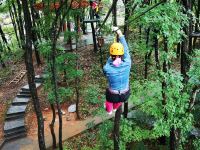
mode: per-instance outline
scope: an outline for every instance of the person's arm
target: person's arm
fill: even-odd
[[[119,36],[119,40],[122,44],[124,48],[124,59],[130,59],[129,49],[126,41],[124,35],[120,36],[122,37]]]
[[[124,48],[124,60],[127,61],[131,61],[131,58],[130,57],[128,45],[126,41],[124,36],[121,31],[118,27],[113,27],[113,31],[114,31],[118,34],[120,43],[122,43],[122,44]]]

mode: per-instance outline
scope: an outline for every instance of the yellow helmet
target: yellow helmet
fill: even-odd
[[[122,44],[117,42],[114,42],[110,47],[110,55],[123,55],[124,53],[124,48]]]

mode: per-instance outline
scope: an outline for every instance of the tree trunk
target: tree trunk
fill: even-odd
[[[113,16],[113,25],[116,26],[117,26],[117,2],[114,1],[116,0],[113,0],[113,4],[114,4],[112,12]]]
[[[154,30],[154,37],[153,35],[154,43],[155,57],[156,66],[157,70],[161,70],[161,68],[159,58],[158,44],[158,40],[157,35],[158,31],[156,30]]]
[[[182,74],[184,78],[183,82],[186,83],[188,80],[189,79],[187,73],[189,71],[190,65],[190,61],[188,56],[191,52],[189,51],[191,51],[191,47],[188,46],[191,46],[191,38],[190,33],[192,23],[190,18],[190,21],[189,26],[184,27],[183,30],[185,33],[189,38],[190,39],[184,38],[184,39],[182,43],[181,56],[181,74]],[[190,0],[183,0],[183,5],[185,9],[185,12],[183,13],[187,14],[187,11],[189,11],[191,6],[190,2],[192,1]],[[191,14],[190,16],[187,17],[191,18]]]
[[[77,119],[80,119],[79,110],[79,104],[80,98],[79,94],[80,96],[79,89],[79,85],[80,79],[79,81],[78,77],[76,77],[76,82],[75,80],[76,84],[75,82],[76,86],[75,85],[76,94],[76,109]]]
[[[11,51],[11,50],[9,46],[8,47],[8,43],[4,33],[1,27],[1,24],[0,26],[0,33],[3,41],[6,45],[10,53]]]
[[[175,134],[175,130],[173,126],[170,131],[170,150],[176,150],[176,143],[175,140],[176,142]]]
[[[162,93],[163,100],[162,104],[165,105],[166,105],[166,96],[165,91],[167,87],[166,88],[166,83],[164,80],[162,83],[162,90],[163,88]],[[167,60],[164,60],[163,65],[163,72],[166,73],[167,73],[168,70],[167,65],[168,67],[167,63]],[[168,52],[167,40],[165,36],[164,39],[164,49],[165,53],[169,53]]]
[[[68,38],[67,44],[70,44],[70,48],[72,51],[72,38],[70,34]],[[71,30],[70,21],[68,17],[67,20],[67,29],[69,33]]]
[[[66,2],[68,1],[60,1],[60,5],[61,7],[57,10],[55,10],[56,15],[51,26],[51,31],[50,29],[51,36],[50,34],[52,44],[51,51],[51,62],[52,60],[51,66],[52,78],[53,90],[55,98],[55,100],[58,112],[59,122],[59,149],[62,150],[63,150],[62,137],[62,113],[61,109],[60,102],[58,95],[57,75],[56,66],[56,48],[57,40],[61,30],[61,28],[60,27],[58,31],[57,29],[58,23],[60,15],[61,15],[61,11],[62,7],[66,7],[67,3]],[[63,23],[65,17],[69,10],[68,8],[67,10],[63,16],[62,15],[61,23]]]
[[[76,109],[77,119],[80,119],[79,108],[80,95],[79,88],[80,90],[79,84],[80,86],[79,82],[80,83],[79,77],[76,77],[75,81],[75,85],[76,97]],[[76,60],[76,71],[78,71],[79,67],[78,57]],[[77,45],[78,41],[77,37],[76,40],[76,55],[78,50],[78,49]]]
[[[144,75],[145,79],[147,79],[148,73],[148,66],[150,63],[150,57],[152,52],[150,51],[151,52],[147,52],[145,56],[145,67],[144,71],[145,71]],[[149,40],[150,28],[147,29],[146,42],[146,48],[148,49]]]
[[[163,78],[162,85],[162,96],[163,100],[162,101],[163,109],[166,109],[164,108],[167,102],[167,98],[165,92],[167,88],[166,82],[165,82]],[[168,70],[167,65],[168,67],[167,63],[167,62],[168,61],[164,60],[163,65],[163,72],[166,73],[167,73]],[[167,54],[168,52],[167,40],[165,36],[164,39],[164,50]],[[160,141],[162,145],[166,145],[166,136],[162,136],[160,139]],[[165,111],[164,112],[164,118],[167,118],[167,115]]]
[[[8,7],[10,16],[13,26],[15,33],[16,38],[18,43],[19,48],[21,48],[21,42],[20,42],[18,33],[16,24],[13,12],[12,13],[12,9],[10,5],[10,1],[8,1]]]
[[[6,66],[4,62],[1,54],[3,53],[3,46],[0,40],[0,61],[2,68],[5,68]]]
[[[181,48],[181,42],[177,44],[177,48],[176,55],[177,58],[180,58]]]
[[[58,89],[57,82],[56,67],[55,56],[56,58],[56,37],[55,39],[56,35],[56,31],[52,31],[54,32],[53,36],[54,38],[52,42],[53,42],[51,58],[52,60],[52,76],[53,90],[55,98],[55,100],[58,112],[59,120],[59,149],[61,150],[63,149],[62,140],[62,115],[61,108],[58,96]]]
[[[128,99],[124,104],[124,114],[123,112],[124,118],[127,118],[128,112]]]
[[[196,9],[196,13],[195,13],[197,20],[196,18],[195,28],[195,32],[200,32],[200,28],[199,30],[198,26],[200,23],[200,1],[198,1],[197,8]],[[197,48],[196,47],[197,36],[196,38],[195,36],[193,43],[193,49]],[[193,6],[195,6],[194,4]]]
[[[58,96],[58,90],[57,79],[56,62],[56,50],[57,34],[57,23],[59,15],[57,14],[53,24],[52,31],[53,35],[52,36],[52,50],[51,54],[52,66],[52,76],[53,90],[55,98],[55,100],[58,112],[59,120],[59,149],[61,150],[63,149],[62,140],[62,115],[61,108]]]
[[[18,7],[18,11],[19,21],[18,28],[21,41],[22,44],[24,44],[22,42],[26,41],[25,40],[24,29],[22,16],[21,12],[22,13],[21,9],[21,5],[20,0],[16,0]]]
[[[54,40],[53,42],[52,53],[51,58],[52,56],[52,74],[53,90],[55,98],[55,100],[58,112],[59,120],[59,149],[61,150],[63,149],[62,140],[62,115],[60,103],[58,97],[58,88],[57,84],[56,71],[55,57],[56,53],[55,52],[55,47],[56,49],[55,44],[56,44]]]
[[[126,5],[128,4],[129,0],[125,0],[125,4],[124,2],[125,8],[125,13],[124,26],[124,33],[126,40],[128,40],[129,30],[129,26],[127,22],[129,18],[130,14],[130,10],[129,9]]]
[[[41,63],[41,61],[38,49],[38,43],[37,45],[38,41],[38,38],[36,32],[32,32],[33,34],[32,35],[32,39],[34,47],[35,53],[37,63],[38,67]],[[35,31],[36,25],[36,21],[35,23],[36,16],[34,10],[35,12],[33,5],[33,3],[34,5],[33,0],[30,0],[31,12],[32,19],[33,31]]]
[[[125,8],[125,12],[124,27],[124,35],[126,39],[127,40],[128,40],[129,32],[129,26],[127,22],[129,18],[130,14],[130,10],[129,9],[126,5],[128,4],[129,0],[125,0],[124,2]],[[124,114],[123,112],[124,118],[127,118],[128,112],[128,99],[124,104]]]
[[[53,149],[56,149],[56,136],[54,131],[54,127],[56,116],[54,105],[55,104],[50,104],[53,116],[52,119],[51,124],[49,125],[52,137],[53,145],[52,144]]]
[[[114,150],[119,150],[120,149],[119,145],[120,147],[119,135],[120,121],[121,116],[122,112],[122,106],[120,106],[117,110],[115,114],[114,127],[113,135],[114,143]]]
[[[0,61],[2,68],[5,68],[6,66],[3,60],[2,61],[2,56],[0,54]]]
[[[34,80],[35,78],[35,74],[32,59],[32,51],[31,47],[32,43],[31,38],[32,35],[31,30],[32,29],[30,13],[29,11],[28,4],[27,0],[23,0],[22,3],[23,8],[25,25],[26,35],[27,38],[26,39],[25,45],[23,45],[23,47],[25,51],[25,61],[27,72],[28,82],[31,95],[33,101],[34,107],[36,113],[38,126],[38,139],[39,147],[41,150],[45,150],[46,149],[44,137],[44,126],[42,113],[40,107],[39,98],[38,98],[36,86]]]

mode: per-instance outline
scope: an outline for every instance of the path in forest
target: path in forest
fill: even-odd
[[[4,129],[4,138],[0,144],[0,148],[7,142],[11,140],[13,140],[26,136],[25,119],[25,114],[26,108],[31,96],[30,93],[29,87],[28,85],[24,85],[19,91],[17,95],[13,100],[11,105],[9,107],[5,116]],[[41,85],[42,79],[40,75],[36,76],[35,77],[36,88],[37,88]]]
[[[105,112],[102,116],[90,117],[84,120],[70,121],[66,121],[65,126],[63,126],[63,141],[66,141],[67,139],[82,133],[92,127],[91,124],[92,124],[95,126],[105,121],[114,117],[114,113],[113,115],[107,115],[106,110]],[[2,150],[39,150],[39,146],[37,138],[37,135],[36,137],[32,137],[26,136],[28,137],[21,138],[14,141],[11,141],[3,146]],[[51,148],[52,144],[52,138],[50,134],[50,132],[46,132],[45,135],[45,140],[46,146],[47,148]],[[57,139],[57,144],[58,142],[58,130],[55,130],[56,137]],[[55,123],[55,128],[59,129],[58,128],[58,122]],[[129,105],[129,108],[132,108],[133,106],[134,105]],[[64,121],[64,116],[63,119]]]

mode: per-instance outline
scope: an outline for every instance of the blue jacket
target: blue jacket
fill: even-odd
[[[108,80],[109,86],[110,89],[115,90],[124,90],[128,88],[129,88],[129,79],[131,64],[131,58],[129,52],[128,46],[124,36],[121,36],[119,39],[122,44],[124,48],[124,59],[120,65],[118,67],[114,66],[112,62],[113,62],[111,58],[109,57],[106,64],[103,69],[104,73],[106,76]]]

